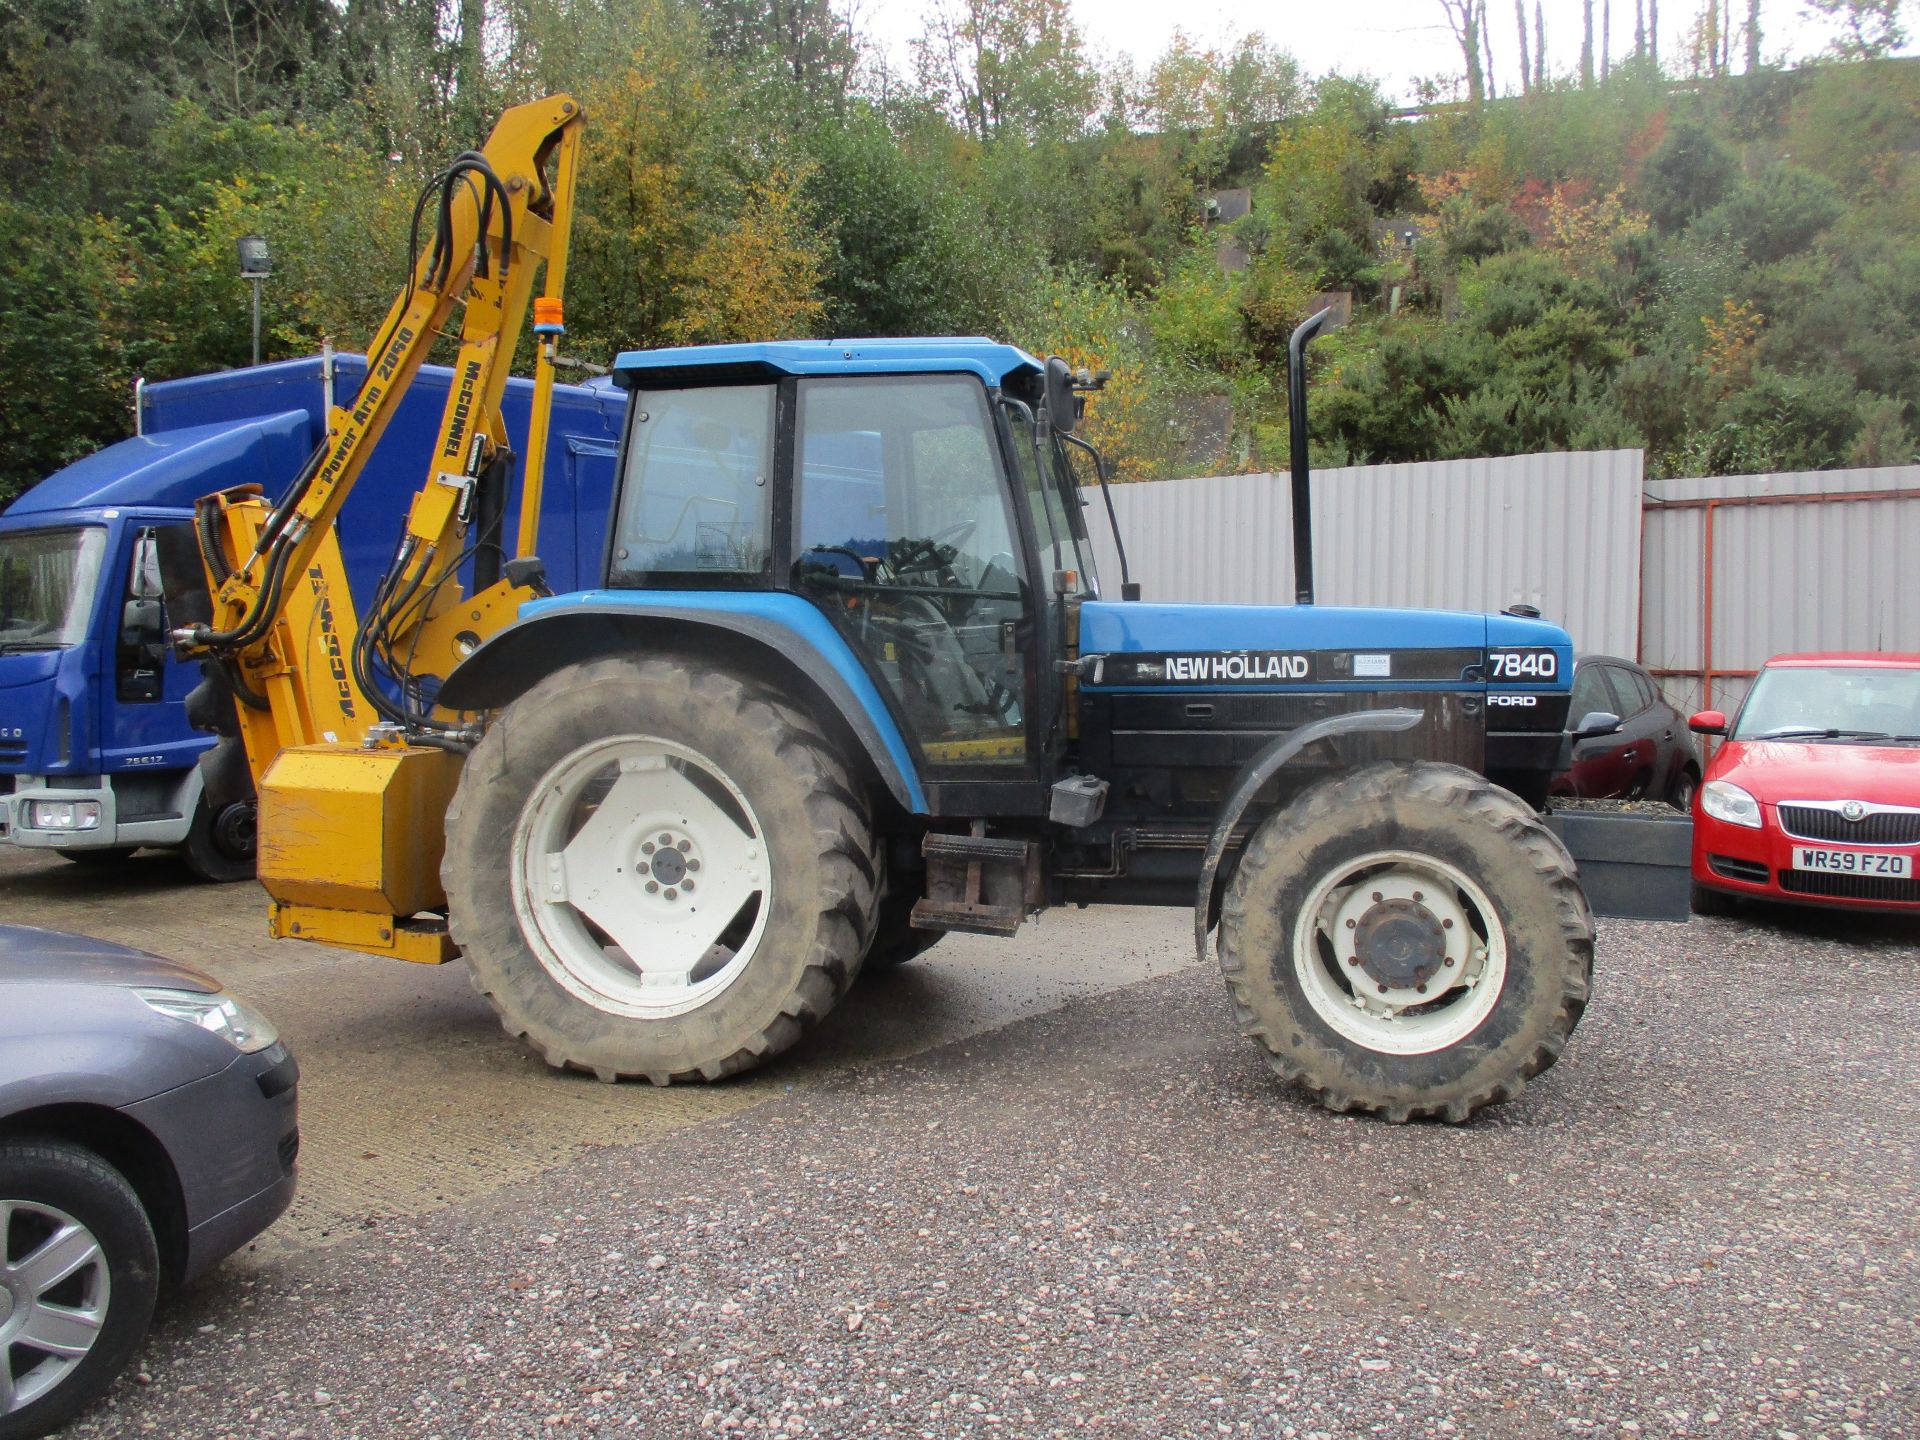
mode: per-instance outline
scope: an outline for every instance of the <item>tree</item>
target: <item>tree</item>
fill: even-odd
[[[1460,47],[1464,61],[1470,102],[1478,107],[1487,97],[1486,73],[1483,64],[1483,33],[1486,17],[1486,0],[1438,0],[1449,27]]]
[[[1525,0],[1515,0],[1515,7],[1523,93],[1531,93],[1534,87],[1529,55],[1527,19],[1525,9]]]
[[[923,34],[913,42],[920,82],[974,138],[982,140],[1081,134],[1097,105],[1099,88],[1066,0],[936,0]]]
[[[835,12],[829,0],[698,0],[713,50],[718,57],[745,65],[769,62],[809,100],[843,110],[861,54],[848,18]]]
[[[1901,16],[1902,0],[1806,0],[1807,7],[1838,22],[1843,29],[1832,45],[1834,53],[1845,59],[1876,58],[1888,54],[1906,44],[1906,34]]]

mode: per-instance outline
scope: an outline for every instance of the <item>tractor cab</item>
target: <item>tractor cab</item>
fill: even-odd
[[[605,573],[609,591],[775,592],[799,598],[828,620],[875,683],[929,787],[964,786],[991,813],[1031,812],[1046,802],[1042,779],[1062,745],[1060,672],[1068,606],[1099,595],[1082,509],[1061,433],[1070,429],[1076,398],[1030,354],[987,340],[784,342],[623,354],[614,372],[633,397]]]

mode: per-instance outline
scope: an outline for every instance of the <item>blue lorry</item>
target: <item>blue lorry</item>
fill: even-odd
[[[44,478],[0,514],[0,840],[86,862],[119,859],[140,846],[178,847],[192,870],[210,879],[239,878],[252,872],[252,806],[208,804],[199,761],[213,737],[190,726],[184,703],[200,672],[166,648],[155,529],[190,519],[198,496],[249,482],[278,497],[322,438],[329,406],[356,393],[367,371],[363,356],[330,354],[137,387],[135,435]],[[549,582],[564,593],[600,569],[625,393],[605,381],[555,388],[540,536]],[[425,473],[451,377],[444,367],[424,367],[405,397],[369,471],[341,518],[339,536],[356,596],[368,595],[390,559],[394,538]],[[523,446],[531,404],[532,382],[514,380],[503,407],[511,444]],[[503,531],[512,536],[519,517],[509,509]]]

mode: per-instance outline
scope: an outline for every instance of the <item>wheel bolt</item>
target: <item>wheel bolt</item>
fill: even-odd
[[[691,849],[690,842],[686,839],[682,839],[677,842],[676,848],[683,853],[687,852]]]
[[[1348,962],[1350,966],[1359,966],[1361,962],[1358,956],[1356,955],[1352,957],[1351,956]]]
[[[682,880],[680,888],[690,893],[694,891],[695,885],[691,879]]]
[[[1354,919],[1349,919],[1346,923],[1348,928],[1351,929],[1357,928],[1357,921]]]
[[[1453,928],[1454,922],[1450,919],[1443,919],[1442,922],[1443,929],[1449,929]]]
[[[1372,894],[1372,899],[1376,902],[1380,902],[1384,900],[1383,892],[1379,891],[1374,891]]]
[[[1425,983],[1420,983],[1416,985],[1416,992],[1420,994],[1425,994],[1427,990],[1427,987]]]
[[[1455,962],[1452,957],[1444,957],[1443,964],[1448,967],[1453,966]]]
[[[650,894],[657,893],[660,887],[656,881],[648,880],[645,887],[646,892]]]
[[[1423,901],[1424,897],[1422,892],[1416,890],[1412,894],[1412,900],[1417,903]]]
[[[690,871],[697,872],[701,867],[701,863],[696,859],[689,859],[686,863],[686,868]]]
[[[659,838],[660,845],[671,845],[673,841],[670,833],[663,832]]]
[[[1388,993],[1389,988],[1386,984],[1382,983],[1378,985],[1379,993],[1384,994]]]
[[[670,887],[664,891],[665,898],[670,901],[677,900],[678,896],[676,889]]]
[[[657,847],[651,842],[644,842],[641,848],[642,855],[652,855],[655,851]]]

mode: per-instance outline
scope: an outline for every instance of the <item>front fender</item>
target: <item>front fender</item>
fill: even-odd
[[[536,681],[561,666],[599,655],[627,653],[637,656],[668,649],[695,656],[705,652],[750,662],[755,674],[784,680],[857,745],[896,802],[910,814],[928,813],[913,754],[878,689],[842,635],[820,611],[800,597],[776,592],[685,592],[600,590],[533,601],[522,607],[518,622],[490,638],[448,676],[436,698],[441,707],[461,711],[493,710],[508,703]]]
[[[1207,960],[1207,936],[1210,931],[1216,876],[1232,832],[1259,789],[1283,766],[1309,745],[1331,737],[1358,732],[1400,732],[1416,726],[1424,717],[1422,711],[1408,708],[1349,712],[1303,726],[1275,738],[1246,764],[1223,806],[1208,842],[1197,887],[1194,926],[1197,958],[1203,965]]]

